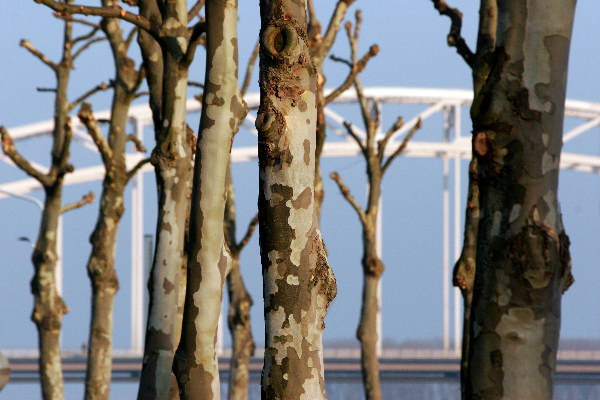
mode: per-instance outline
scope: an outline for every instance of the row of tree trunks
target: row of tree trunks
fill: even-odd
[[[510,1],[500,4],[492,0],[481,0],[479,31],[476,53],[472,53],[460,35],[461,13],[440,0],[433,0],[435,7],[453,20],[447,43],[454,46],[473,70],[474,96],[471,112],[473,127],[473,161],[471,165],[464,248],[455,270],[455,283],[462,289],[465,301],[464,341],[461,368],[462,399],[483,398],[495,399],[508,398],[551,399],[560,325],[561,294],[573,281],[570,269],[569,240],[564,230],[557,195],[568,59],[575,4],[575,0],[561,1]]]
[[[230,254],[224,240],[224,217],[226,193],[226,182],[230,152],[234,134],[248,111],[238,88],[237,19],[237,0],[222,1],[210,0],[205,5],[207,24],[206,47],[207,55],[201,118],[195,160],[191,212],[190,216],[188,274],[181,340],[177,351],[174,369],[179,385],[181,399],[220,399],[220,385],[216,345],[217,326],[220,315],[223,289],[230,264]]]
[[[261,101],[257,118],[259,166],[259,224],[266,334],[265,341],[265,361],[262,376],[262,397],[268,399],[326,399],[323,363],[322,333],[326,311],[336,292],[335,278],[327,262],[326,250],[316,220],[314,182],[315,178],[316,118],[316,73],[309,54],[305,1],[273,1],[261,0],[260,5],[261,16],[260,85]]]

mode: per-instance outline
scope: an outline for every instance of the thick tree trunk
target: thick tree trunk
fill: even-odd
[[[224,234],[225,187],[231,147],[234,133],[248,111],[239,92],[237,76],[237,0],[209,0],[205,5],[207,24],[207,54],[202,111],[195,162],[191,212],[190,216],[188,274],[181,340],[177,351],[174,369],[179,385],[181,399],[220,399],[219,371],[216,350],[216,336],[222,301],[222,294],[228,267],[222,254],[225,246]]]
[[[259,197],[260,241],[265,307],[265,361],[262,377],[262,399],[326,399],[324,382],[322,336],[326,311],[336,292],[335,278],[327,262],[326,252],[315,218],[314,180],[315,176],[316,74],[310,58],[306,35],[307,24],[305,2],[262,1],[261,6],[261,46],[260,75],[261,103],[256,123],[259,134]]]
[[[503,3],[498,10],[497,40],[491,71],[474,102],[471,111],[473,122],[473,146],[478,165],[478,183],[480,198],[480,217],[476,253],[477,263],[472,302],[467,398],[506,399],[551,399],[560,324],[561,293],[571,284],[569,242],[563,227],[557,199],[557,190],[569,46],[575,5],[575,0],[534,0],[526,2],[513,0]]]

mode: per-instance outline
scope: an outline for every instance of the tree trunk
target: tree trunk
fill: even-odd
[[[362,260],[363,274],[363,284],[361,314],[357,332],[357,337],[361,344],[361,367],[366,400],[381,400],[381,393],[379,374],[379,364],[377,348],[379,331],[377,324],[377,317],[380,305],[380,300],[378,294],[378,287],[383,271],[383,265],[377,253],[375,221],[378,210],[367,216],[367,224],[363,225],[363,256]]]
[[[173,357],[179,342],[180,320],[179,316],[181,272],[187,266],[187,255],[185,245],[186,222],[189,216],[192,179],[192,159],[194,138],[187,130],[186,113],[188,65],[181,59],[189,44],[187,36],[187,1],[179,1],[164,8],[162,15],[156,1],[142,1],[140,5],[141,14],[151,20],[160,22],[166,25],[161,46],[146,32],[140,32],[139,42],[146,69],[147,80],[150,91],[150,106],[152,110],[157,144],[152,155],[152,163],[155,167],[158,196],[158,214],[155,251],[149,285],[150,298],[144,354],[138,399],[166,399],[171,391]]]
[[[44,190],[46,194],[38,237],[32,257],[35,273],[31,283],[31,289],[34,296],[34,309],[31,317],[37,328],[38,332],[40,380],[43,400],[62,400],[64,396],[61,356],[60,333],[63,316],[68,310],[56,287],[55,272],[57,257],[56,242],[58,222],[60,217],[62,186],[62,181]]]
[[[247,113],[247,108],[240,95],[237,77],[237,0],[209,0],[205,5],[207,25],[207,53],[202,112],[195,161],[191,212],[190,217],[188,275],[181,341],[177,351],[174,369],[179,385],[181,399],[220,399],[220,386],[216,344],[216,336],[222,301],[222,294],[228,267],[222,254],[225,246],[224,233],[225,184],[234,132]]]
[[[477,176],[480,198],[480,219],[476,249],[477,267],[473,293],[467,398],[506,399],[551,399],[560,324],[561,293],[572,281],[570,270],[569,241],[563,227],[557,199],[557,190],[569,46],[575,5],[575,0],[523,1],[504,2],[498,9],[498,29],[491,71],[470,109],[473,121],[473,146],[478,165]]]
[[[255,219],[252,221],[245,238],[238,244],[236,240],[236,219],[234,189],[229,168],[227,176],[227,197],[225,205],[225,239],[232,253],[232,265],[227,277],[227,283],[229,300],[228,323],[232,341],[232,352],[230,366],[229,389],[228,396],[229,400],[247,400],[248,396],[249,372],[248,367],[250,358],[254,353],[255,347],[250,324],[250,309],[253,304],[252,299],[245,286],[240,269],[240,254],[254,228]]]
[[[315,176],[316,74],[310,58],[306,35],[306,2],[290,2],[261,0],[261,43],[260,78],[261,102],[256,123],[259,134],[259,197],[260,241],[265,307],[265,362],[262,375],[262,399],[326,399],[324,382],[322,336],[326,311],[336,292],[335,278],[327,262],[326,250],[316,223],[314,183]]]
[[[85,399],[109,399],[112,365],[112,343],[114,298],[119,286],[117,274],[114,266],[116,245],[119,222],[124,211],[123,193],[128,180],[125,159],[125,145],[127,141],[126,129],[129,107],[133,99],[137,85],[138,73],[133,67],[133,61],[127,57],[127,47],[123,38],[118,18],[103,18],[101,25],[110,43],[116,68],[116,81],[122,83],[114,86],[108,140],[109,154],[104,153],[105,174],[98,218],[95,228],[90,238],[92,250],[87,266],[88,274],[92,284],[92,308],[87,361]],[[80,118],[91,118],[91,108],[88,116],[79,112]],[[103,6],[109,5],[110,0],[103,0]]]

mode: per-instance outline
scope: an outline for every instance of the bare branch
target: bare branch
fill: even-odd
[[[26,159],[19,153],[14,145],[12,138],[7,130],[4,126],[0,126],[0,134],[3,152],[8,156],[13,163],[27,174],[35,179],[44,186],[50,185],[50,180],[48,176],[37,169]]]
[[[110,146],[102,133],[99,125],[93,114],[90,103],[83,102],[81,105],[78,115],[80,122],[86,126],[88,134],[90,135],[96,145],[104,163],[106,165],[110,164],[112,160],[112,150]]]
[[[89,90],[83,94],[75,100],[69,104],[68,108],[68,112],[69,112],[90,97],[98,92],[107,90],[108,88],[113,86],[112,83],[108,84],[104,82],[103,82]]]
[[[129,181],[143,166],[151,161],[151,159],[150,158],[147,158],[140,160],[131,170],[127,172],[127,181]]]
[[[317,18],[313,0],[308,0],[307,2],[308,14],[309,18],[308,23],[308,39],[313,44],[322,42],[321,31],[321,25]]]
[[[198,0],[190,9],[188,12],[188,23],[192,21],[199,13],[203,7],[205,3],[205,0]]]
[[[130,134],[126,136],[127,140],[133,142],[137,152],[146,152],[147,150],[141,141],[137,136],[133,134]]]
[[[258,218],[258,212],[252,219],[249,223],[245,234],[241,241],[236,245],[236,247],[235,251],[239,253],[245,246],[249,241],[259,221]]]
[[[384,136],[384,138],[378,141],[379,160],[382,160],[384,156],[386,147],[388,142],[394,133],[400,129],[404,124],[403,117],[399,116],[396,121],[388,130]]]
[[[250,82],[254,66],[259,53],[260,45],[260,41],[257,41],[253,51],[248,61],[244,79],[243,84],[240,91],[243,98],[246,93],[248,89]]]
[[[334,61],[342,63],[346,65],[351,68],[353,67],[353,65],[351,61],[340,57],[338,57],[332,54],[331,56],[330,54],[330,59]]]
[[[320,46],[320,50],[323,57],[329,52],[335,40],[335,38],[339,30],[340,25],[344,18],[347,9],[355,0],[338,0],[336,7],[332,15],[325,34],[323,38],[322,42]]]
[[[456,8],[449,7],[445,0],[432,0],[434,6],[440,15],[444,15],[450,18],[451,24],[450,30],[447,36],[447,42],[448,46],[456,48],[457,52],[471,68],[474,66],[474,54],[470,49],[463,37],[461,36],[462,20],[462,13]]]
[[[72,47],[76,45],[77,43],[90,39],[100,30],[100,26],[99,25],[90,23],[91,26],[93,26],[89,33],[80,36],[76,38],[71,41],[71,45]],[[73,21],[73,19],[71,18],[64,18],[65,20],[69,20]],[[86,22],[88,22],[84,20],[80,20]]]
[[[357,213],[362,223],[365,224],[366,222],[366,217],[364,211],[360,207],[350,192],[349,188],[344,184],[340,176],[337,172],[332,172],[329,177],[334,180],[337,184],[343,197],[347,200]]]
[[[344,121],[343,124],[351,138],[357,143],[361,150],[364,155],[366,156],[366,149],[364,144],[359,136],[355,133],[351,123],[348,121]]]
[[[139,29],[140,28],[135,27],[131,29],[126,38],[125,41],[126,50],[129,49],[130,46],[132,41]]]
[[[137,92],[134,97],[135,98],[137,99],[138,98],[149,95],[151,93],[148,91],[143,91],[141,92]]]
[[[194,81],[188,81],[188,86],[194,87],[198,87],[202,89],[204,89],[204,84],[200,82]]]
[[[72,55],[72,59],[73,61],[78,57],[87,49],[92,45],[99,42],[106,40],[106,36],[99,36],[101,37],[96,37],[87,41]]]
[[[94,199],[94,194],[91,190],[90,192],[83,196],[82,196],[81,200],[78,201],[64,206],[60,209],[60,213],[62,214],[69,211],[77,209],[87,204],[89,204],[93,203]]]
[[[138,6],[139,3],[138,0],[121,0],[122,2],[131,6]]]
[[[193,60],[197,46],[203,41],[202,36],[206,31],[206,22],[202,20],[198,22],[193,26],[191,35],[189,40],[189,44],[184,59],[184,63],[189,66]]]
[[[87,6],[61,3],[54,0],[34,0],[35,2],[43,4],[57,12],[59,16],[67,14],[71,15],[78,14],[98,16],[110,18],[118,18],[131,23],[148,32],[158,38],[158,27],[153,25],[151,21],[139,15],[127,11],[120,6],[102,7]]]
[[[404,151],[408,143],[418,129],[419,130],[422,126],[422,122],[420,117],[415,124],[404,138],[402,142],[399,146],[387,159],[381,168],[381,174],[383,175],[393,160]]]
[[[95,28],[96,28],[96,31],[100,29],[100,25],[83,19],[74,18],[70,15],[61,14],[55,13],[55,17],[59,18],[65,21],[77,23]]]
[[[352,85],[357,75],[363,71],[367,64],[370,59],[378,54],[379,50],[379,46],[375,44],[370,47],[368,52],[359,59],[357,63],[353,65],[345,60],[341,61],[345,63],[350,66],[351,69],[348,75],[342,84],[337,88],[330,93],[325,99],[325,104],[329,104],[345,91],[349,89]],[[340,61],[332,55],[331,59],[335,61]]]
[[[23,38],[20,42],[20,46],[25,48],[26,49],[33,55],[53,70],[57,71],[59,66],[49,59],[41,52],[34,47],[28,40],[24,39]]]
[[[41,92],[51,92],[56,93],[57,91],[57,89],[56,88],[52,88],[36,87],[36,91]]]

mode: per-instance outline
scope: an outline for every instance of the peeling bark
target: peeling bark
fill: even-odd
[[[187,284],[181,338],[174,364],[174,371],[178,381],[181,399],[220,399],[220,386],[216,344],[217,327],[221,309],[223,288],[230,265],[228,250],[224,240],[225,185],[233,136],[248,111],[238,88],[237,19],[237,0],[210,0],[205,4],[207,23],[207,56],[201,118],[195,160],[189,235]]]
[[[88,351],[85,391],[85,399],[109,400],[112,365],[112,343],[114,298],[119,286],[118,279],[114,264],[116,243],[119,223],[124,210],[123,196],[128,179],[128,173],[125,161],[125,154],[127,138],[126,129],[129,108],[140,82],[140,75],[134,68],[134,63],[127,55],[128,46],[123,38],[119,20],[115,18],[102,18],[101,26],[110,43],[115,65],[116,73],[114,91],[111,109],[111,115],[107,142],[104,138],[88,104],[84,103],[78,115],[94,139],[102,156],[105,169],[99,212],[95,228],[90,238],[92,249],[87,266],[88,275],[92,285],[92,307]],[[103,6],[109,6],[112,2],[108,0],[103,0]]]
[[[570,269],[569,242],[563,226],[557,198],[558,177],[566,84],[566,75],[575,1],[507,1],[499,5],[495,43],[490,58],[490,70],[474,99],[471,111],[473,123],[473,147],[476,160],[480,207],[476,254],[477,271],[474,281],[471,315],[468,370],[465,380],[465,397],[471,399],[551,399],[560,324],[561,294],[572,281]]]
[[[150,298],[143,363],[138,399],[166,399],[171,391],[173,357],[179,342],[180,322],[178,310],[181,300],[181,281],[186,275],[181,273],[187,266],[187,255],[185,245],[186,222],[189,215],[192,180],[192,161],[194,137],[189,133],[186,122],[186,111],[188,68],[193,55],[187,52],[193,46],[187,28],[187,2],[180,0],[160,7],[155,0],[139,2],[140,13],[154,24],[161,26],[161,40],[157,41],[149,32],[140,32],[138,40],[142,53],[150,95],[150,104],[153,114],[156,144],[151,161],[155,168],[158,196],[158,214],[155,251],[149,285]]]
[[[306,5],[304,1],[287,2],[261,0],[260,106],[256,124],[259,134],[259,198],[260,242],[265,308],[265,362],[262,375],[262,399],[326,399],[324,382],[322,336],[326,311],[336,293],[335,277],[327,262],[327,253],[316,222],[314,183],[315,174],[316,118],[316,73],[310,57],[307,39]]]

